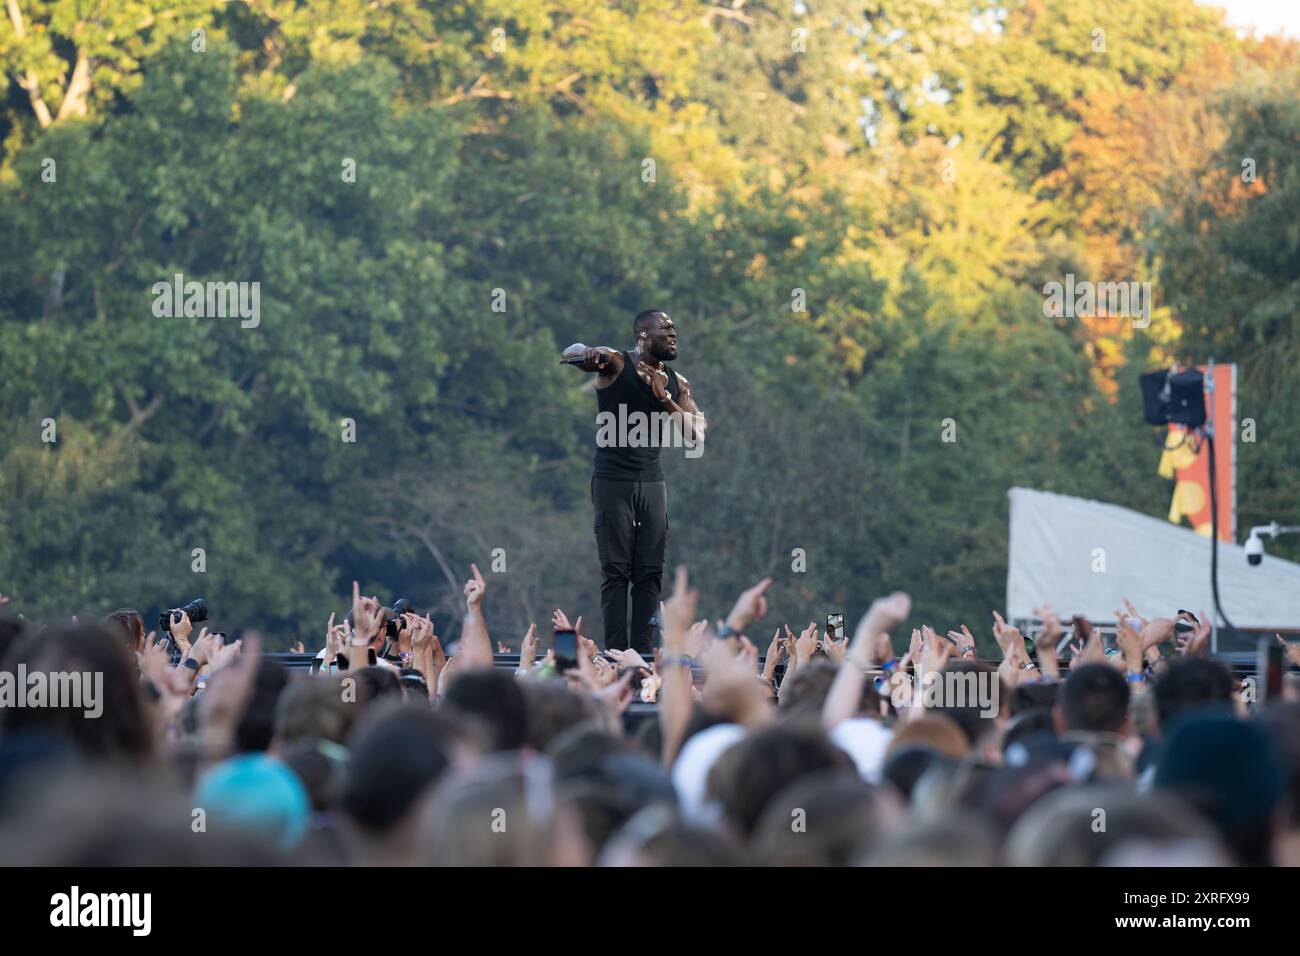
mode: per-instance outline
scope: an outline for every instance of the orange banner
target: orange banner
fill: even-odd
[[[1170,424],[1158,469],[1160,476],[1176,480],[1168,517],[1171,522],[1181,524],[1184,518],[1198,534],[1208,537],[1212,534],[1211,497],[1209,483],[1209,445],[1182,426]],[[1217,473],[1220,541],[1235,542],[1236,366],[1230,365],[1213,365],[1212,376],[1209,367],[1197,366],[1206,376],[1205,402],[1209,424],[1214,426]]]

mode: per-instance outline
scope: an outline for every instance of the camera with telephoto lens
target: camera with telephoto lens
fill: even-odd
[[[183,606],[170,609],[160,613],[158,625],[162,631],[170,633],[173,624],[179,622],[181,613],[187,614],[192,625],[208,620],[208,613],[204,599],[198,598]]]
[[[391,608],[384,608],[383,612],[386,619],[385,634],[388,639],[396,640],[401,630],[406,626],[406,622],[402,619],[402,615],[412,611],[412,602],[405,598],[399,598]]]

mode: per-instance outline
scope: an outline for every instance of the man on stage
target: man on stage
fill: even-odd
[[[668,532],[666,483],[660,462],[660,439],[648,440],[655,428],[620,434],[617,441],[598,439],[591,485],[598,553],[602,569],[601,601],[606,647],[631,648],[647,656],[651,649],[651,618],[658,609]],[[660,423],[669,415],[690,447],[703,440],[707,422],[694,402],[688,381],[664,363],[677,359],[677,330],[668,314],[660,310],[639,312],[634,321],[635,349],[625,352],[576,344],[565,349],[563,361],[598,375],[596,384],[599,418],[607,421]],[[630,585],[632,594],[630,641],[627,617],[627,592]]]

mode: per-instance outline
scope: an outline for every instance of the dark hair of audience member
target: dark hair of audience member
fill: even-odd
[[[1013,716],[1025,711],[1045,708],[1049,711],[1056,703],[1059,697],[1061,682],[1056,680],[1039,680],[1018,685],[1012,690],[1009,712]]]
[[[322,739],[341,744],[347,737],[356,714],[356,707],[343,699],[341,680],[337,677],[323,675],[315,677],[291,679],[276,703],[274,719],[274,743],[281,750],[303,739]]]
[[[659,804],[640,811],[607,841],[596,865],[611,867],[726,867],[747,865],[749,861],[742,847],[722,833],[688,824],[673,811]]]
[[[92,770],[82,765],[26,781],[22,810],[8,817],[0,828],[0,865],[89,868],[118,867],[278,866],[287,861],[271,842],[235,829],[218,838],[192,829],[192,799],[186,791],[168,786],[162,779],[134,768],[101,764]],[[122,644],[110,636],[118,650]]]
[[[552,741],[549,751],[555,776],[558,781],[566,781],[599,775],[603,761],[611,756],[628,752],[628,744],[620,737],[616,736],[597,723],[587,723],[575,726],[565,731]]]
[[[1166,737],[1175,720],[1181,716],[1210,708],[1228,708],[1225,712],[1230,713],[1234,689],[1234,681],[1228,669],[1217,661],[1196,657],[1184,658],[1169,661],[1163,672],[1158,675],[1151,690],[1155,700],[1159,734]]]
[[[284,666],[272,659],[263,656],[258,662],[258,669],[254,678],[252,694],[236,729],[236,751],[241,752],[265,752],[269,747],[274,736],[276,709],[281,694],[289,682],[289,672]]]
[[[894,787],[905,802],[910,802],[915,788],[919,780],[935,765],[942,765],[948,767],[955,765],[956,761],[928,747],[919,745],[904,747],[890,753],[886,760],[882,769],[882,781]]]
[[[1051,706],[1042,706],[1019,711],[1004,727],[1002,739],[1002,750],[1004,754],[1015,744],[1023,744],[1027,741],[1040,735],[1055,736],[1055,726]]]
[[[927,701],[926,708],[953,720],[965,734],[972,748],[979,749],[984,737],[997,729],[997,722],[980,700],[975,683],[981,675],[986,675],[983,680],[998,681],[998,702],[1008,701],[1007,687],[1001,683],[996,666],[986,662],[959,659],[949,661],[942,670],[943,675],[956,674],[968,675],[966,688],[959,688],[945,680],[938,681],[929,692],[935,695],[933,706]]]
[[[506,752],[489,756],[464,771],[447,776],[425,800],[417,831],[421,863],[432,866],[484,866],[499,867],[565,865],[584,865],[590,862],[590,850],[583,836],[581,822],[571,807],[557,801],[548,759],[536,754],[523,761],[517,753]]]
[[[757,865],[778,866],[827,867],[846,866],[873,844],[882,828],[881,811],[875,789],[854,772],[828,771],[806,775],[793,782],[770,800],[761,815],[750,844]]]
[[[572,691],[560,681],[531,679],[520,682],[527,711],[526,724],[526,744],[533,749],[542,752],[549,752],[557,737],[573,727],[599,720],[599,704],[589,696]]]
[[[446,771],[451,761],[450,743],[458,733],[454,723],[443,714],[424,708],[386,702],[367,710],[348,740],[350,756],[339,802],[340,808],[364,831],[371,834],[383,834],[402,824],[419,799]]]
[[[490,749],[495,752],[514,751],[525,746],[528,733],[527,721],[528,711],[519,680],[508,673],[490,669],[481,669],[458,674],[442,697],[442,705],[475,719],[485,726]]]
[[[348,670],[342,673],[342,679],[352,677],[356,679],[356,700],[366,708],[377,704],[381,701],[390,699],[394,702],[401,702],[403,697],[400,679],[391,668],[374,665],[355,671]]]
[[[557,796],[562,805],[566,806],[580,819],[583,833],[593,853],[598,853],[610,837],[646,805],[629,792],[601,780],[579,777],[560,785]]]
[[[1154,844],[1195,840],[1217,845],[1218,841],[1210,824],[1168,793],[1138,794],[1126,787],[1090,786],[1062,788],[1044,796],[1025,812],[1011,829],[1004,847],[1007,864],[1017,866],[1059,866],[1078,867],[1095,866],[1107,852],[1128,841],[1141,841]]]
[[[1283,828],[1295,834],[1288,842],[1297,844],[1295,849],[1300,850],[1300,817],[1300,701],[1268,703],[1260,716],[1260,724],[1270,736],[1276,750],[1286,769],[1287,789],[1281,802]],[[1298,865],[1300,859],[1275,860],[1278,865]]]
[[[758,730],[725,752],[709,774],[707,788],[710,796],[720,802],[728,819],[746,839],[752,834],[767,803],[786,786],[807,774],[822,770],[843,770],[854,773],[856,768],[848,755],[832,744],[819,726],[795,720]]]
[[[102,712],[96,719],[85,718],[84,709],[65,707],[0,708],[0,730],[5,734],[31,729],[48,729],[71,740],[85,757],[104,760],[123,759],[134,761],[148,760],[154,753],[154,738],[150,728],[148,708],[133,658],[115,634],[98,622],[56,625],[35,633],[27,633],[11,652],[10,666],[25,665],[29,674],[36,671],[102,675]]]
[[[825,657],[814,659],[806,665],[798,668],[781,683],[778,702],[778,708],[783,715],[805,714],[820,714],[839,669]]]
[[[106,616],[103,623],[120,636],[124,646],[130,653],[134,654],[142,650],[146,632],[144,621],[140,613],[133,609],[119,609]]]
[[[342,788],[343,768],[341,763],[328,755],[317,740],[306,738],[299,738],[287,746],[280,755],[280,759],[297,775],[307,793],[313,813],[323,813],[333,808]]]
[[[1089,663],[1072,668],[1061,688],[1057,704],[1063,724],[1063,730],[1099,733],[1119,733],[1127,722],[1130,691],[1124,675],[1111,665],[1104,663]]]
[[[991,867],[998,863],[998,846],[996,836],[990,824],[981,816],[958,810],[940,818],[911,820],[900,829],[881,840],[880,845],[859,860],[859,865],[887,867]]]
[[[915,746],[924,747],[947,757],[962,759],[969,755],[972,748],[968,737],[955,720],[947,714],[926,711],[922,716],[897,726],[887,748],[887,756],[898,750]]]

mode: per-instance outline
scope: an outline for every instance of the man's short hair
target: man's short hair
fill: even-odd
[[[500,671],[484,668],[459,674],[443,696],[443,705],[480,721],[488,733],[490,750],[495,751],[514,751],[524,746],[527,739],[527,707],[524,695],[516,678]]]
[[[1083,664],[1072,669],[1060,690],[1058,698],[1067,730],[1094,732],[1119,732],[1127,716],[1130,693],[1126,678],[1109,663]]]
[[[1160,733],[1166,736],[1170,731],[1170,726],[1177,717],[1209,707],[1219,706],[1231,708],[1234,682],[1229,670],[1217,661],[1194,657],[1171,660],[1165,670],[1157,676],[1152,691],[1155,701]]]
[[[660,309],[651,309],[639,312],[634,319],[634,333],[638,334],[642,331],[649,328],[653,322],[661,317],[667,317],[667,313]]]

